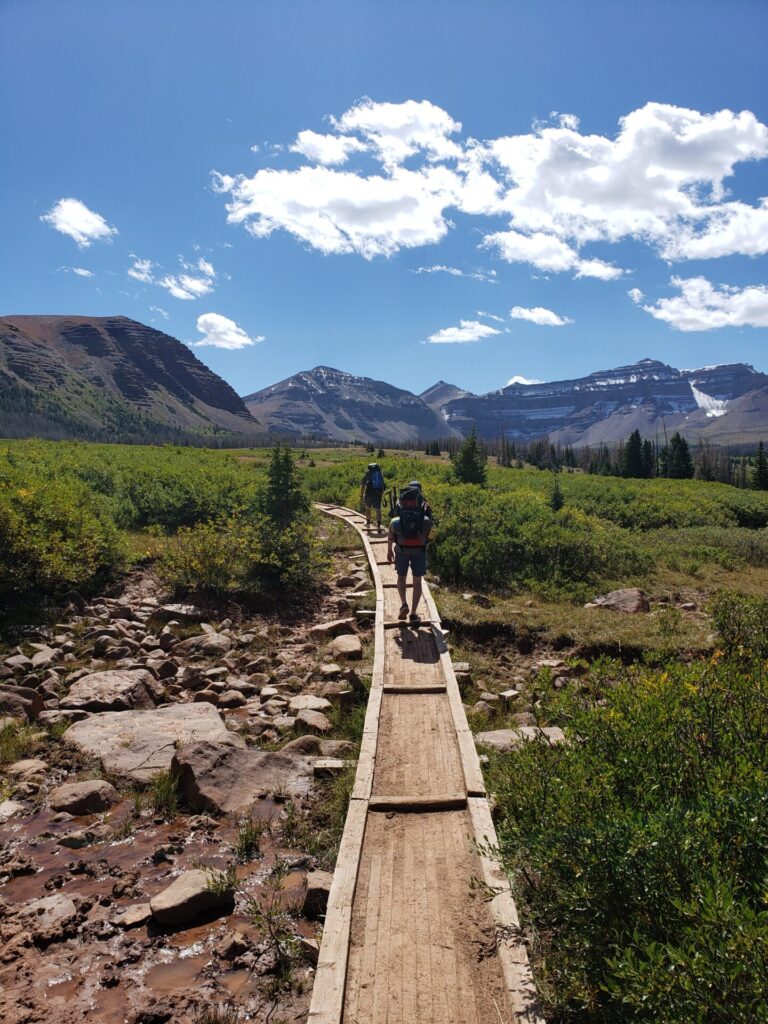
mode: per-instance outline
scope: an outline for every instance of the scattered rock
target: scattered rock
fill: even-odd
[[[244,747],[244,739],[228,731],[219,713],[207,703],[193,704],[177,704],[145,711],[106,712],[73,724],[64,735],[63,741],[76,747],[88,755],[99,759],[104,769],[117,775],[145,782],[160,772],[170,768],[177,743],[182,746],[200,741],[208,741],[213,744]]]
[[[37,759],[24,759],[10,765],[6,768],[6,772],[13,778],[20,781],[26,781],[36,776],[40,776],[45,774],[48,768],[47,764],[41,760]]]
[[[303,915],[309,919],[313,920],[325,914],[333,879],[333,875],[329,872],[323,871],[313,871],[308,874],[306,880],[306,889],[302,909]]]
[[[116,711],[151,708],[162,699],[162,693],[152,673],[145,669],[135,671],[117,670],[93,673],[82,678],[72,685],[68,694],[59,702],[63,709],[77,709],[95,712]]]
[[[74,815],[94,814],[106,810],[112,805],[120,801],[120,797],[114,786],[103,780],[91,780],[79,782],[66,783],[53,789],[49,796],[49,803],[54,811],[65,811]]]
[[[321,742],[318,737],[310,735],[304,735],[286,743],[280,752],[308,755],[317,755],[321,753]]]
[[[325,712],[331,709],[331,702],[324,698],[309,694],[305,694],[291,698],[289,705],[291,711],[297,713],[301,711],[306,710]]]
[[[342,635],[354,634],[356,630],[355,620],[350,617],[346,618],[341,618],[315,625],[310,630],[310,636],[316,639],[321,640]]]
[[[234,646],[234,640],[230,637],[217,632],[209,633],[204,632],[200,635],[183,640],[174,646],[174,655],[183,657],[198,653],[204,654],[213,657],[226,655]]]
[[[212,875],[201,869],[193,869],[182,873],[163,891],[151,899],[149,904],[153,918],[162,926],[175,927],[189,923],[204,915],[213,911],[230,912],[234,905],[234,897],[231,891],[214,891],[210,886]]]
[[[333,657],[339,657],[351,660],[361,660],[363,654],[361,641],[356,635],[340,635],[330,642],[329,651]]]
[[[298,712],[296,716],[296,720],[309,730],[316,733],[324,734],[332,731],[333,726],[330,720],[326,715],[319,711],[305,709]]]
[[[209,742],[200,742],[184,746],[175,752],[171,768],[178,774],[180,792],[187,805],[196,811],[211,811],[215,813],[237,812],[252,805],[260,796],[277,793],[303,797],[309,793],[312,776],[312,763],[308,757],[284,751],[262,752],[252,748],[233,748]]]
[[[45,709],[43,696],[35,690],[25,687],[5,685],[0,687],[0,714],[8,715],[14,718],[23,718],[34,722]]]
[[[197,623],[202,622],[205,617],[205,613],[200,609],[190,604],[166,604],[151,610],[154,617],[163,621],[168,621],[175,620],[178,622]]]
[[[586,608],[598,607],[629,614],[646,613],[650,612],[650,604],[646,595],[640,588],[623,588],[598,597],[592,602],[585,605]]]
[[[234,689],[229,689],[220,694],[216,702],[218,707],[226,709],[231,709],[244,706],[247,702],[246,696],[238,690]]]
[[[24,812],[25,807],[22,803],[9,799],[0,802],[0,824],[5,822],[18,815]]]
[[[151,908],[149,903],[142,903],[127,907],[115,920],[115,924],[123,928],[128,929],[139,926],[146,923],[152,916]]]
[[[476,734],[475,739],[477,744],[491,747],[502,753],[506,753],[519,748],[523,742],[540,739],[552,744],[565,742],[565,737],[561,729],[557,727],[550,727],[540,728],[529,726],[521,726],[516,729],[502,729],[483,732]]]
[[[72,899],[60,893],[33,901],[22,908],[18,916],[20,922],[29,929],[35,942],[39,945],[46,946],[53,942],[71,937],[75,931],[77,920],[77,909]]]

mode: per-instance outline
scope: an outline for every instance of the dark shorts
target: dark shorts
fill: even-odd
[[[366,491],[364,497],[364,503],[367,507],[371,507],[375,509],[380,509],[382,502],[382,492]]]
[[[395,568],[398,576],[406,576],[410,565],[412,575],[418,577],[422,577],[426,574],[427,568],[427,559],[426,550],[420,548],[406,549],[398,548],[395,552]]]

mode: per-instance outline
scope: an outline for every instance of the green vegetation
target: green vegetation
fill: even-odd
[[[539,988],[553,1021],[604,1022],[645,1021],[656,1024],[698,1024],[729,1020],[743,1023],[768,1020],[768,910],[765,903],[768,872],[768,675],[764,663],[723,660],[717,655],[709,662],[669,665],[664,671],[624,667],[608,662],[592,668],[587,691],[557,691],[541,682],[540,720],[565,727],[568,744],[529,743],[510,755],[491,755],[488,784],[498,800],[500,849],[525,920],[533,930],[533,957]]]
[[[480,441],[478,439],[474,425],[472,430],[461,445],[453,458],[453,467],[456,478],[460,483],[475,484],[485,484],[487,472],[487,455]]]
[[[151,782],[149,793],[150,803],[154,814],[170,819],[177,813],[180,804],[177,777],[172,771],[168,770],[156,775]]]

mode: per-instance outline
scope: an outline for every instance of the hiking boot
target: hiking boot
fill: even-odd
[[[410,614],[409,619],[409,625],[421,625],[421,618],[419,614],[414,612]]]
[[[408,614],[408,605],[404,603],[401,606],[398,616],[398,620],[403,621],[407,618]]]

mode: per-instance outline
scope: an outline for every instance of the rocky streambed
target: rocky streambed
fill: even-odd
[[[366,698],[373,641],[358,608],[370,585],[363,555],[335,555],[334,581],[309,610],[279,609],[254,615],[233,606],[221,609],[168,602],[150,571],[130,579],[121,593],[94,600],[49,629],[26,630],[0,657],[0,1018],[10,1024],[93,1021],[138,1024],[197,1024],[243,1020],[302,1021],[306,1015],[333,864]]]

